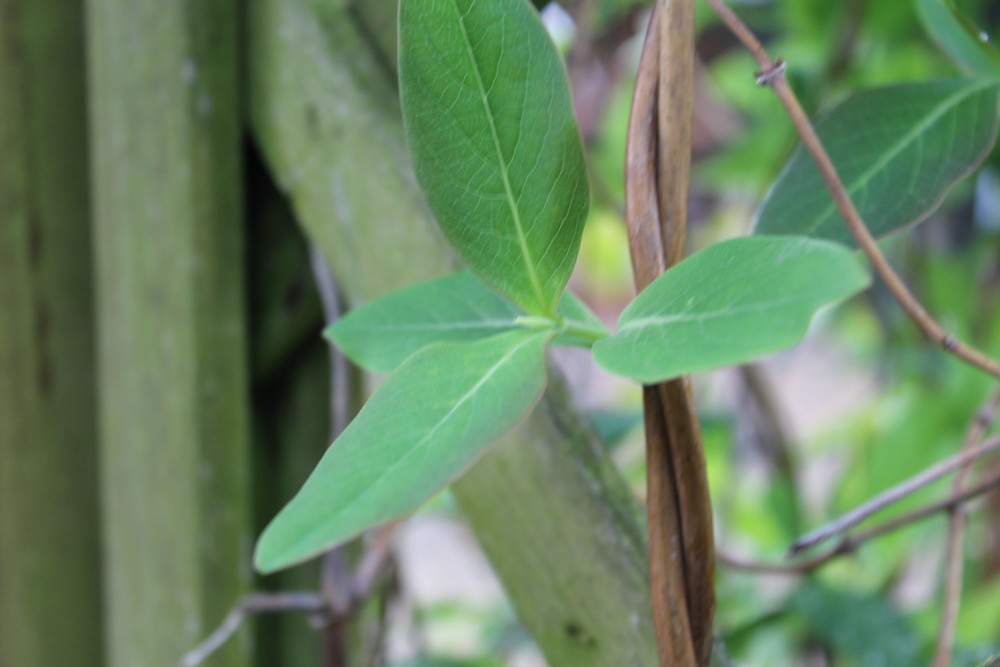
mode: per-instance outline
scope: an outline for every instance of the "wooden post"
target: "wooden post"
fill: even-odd
[[[98,301],[102,474],[110,667],[171,667],[218,623],[250,583],[249,405],[243,271],[240,107],[238,97],[238,18],[235,0],[90,0],[88,6]],[[247,666],[251,650],[246,632],[211,658],[213,667]]]
[[[48,667],[54,665],[103,666],[100,592],[93,331],[82,15],[82,0],[0,0],[0,667]]]
[[[370,43],[359,35],[352,16],[330,3],[320,5],[309,0],[254,0],[250,3],[249,84],[252,129],[279,184],[286,190],[309,236],[324,252],[348,301],[361,302],[407,283],[452,271],[458,265],[425,207],[409,167],[396,95],[384,66],[371,56]],[[501,578],[520,617],[552,665],[653,667],[658,664],[652,626],[643,539],[637,508],[616,471],[556,381],[533,416],[453,487],[461,506]]]

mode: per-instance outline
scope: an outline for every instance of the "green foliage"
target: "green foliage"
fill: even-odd
[[[967,73],[993,77],[1000,76],[1000,52],[992,45],[981,40],[981,32],[975,29],[968,19],[955,8],[952,0],[916,0],[916,5],[920,19],[929,34]]]
[[[531,6],[524,0],[477,2],[470,0],[402,0],[400,10],[400,94],[415,172],[440,225],[454,248],[477,274],[533,315],[552,316],[574,265],[589,204],[589,189],[579,133],[574,122],[571,101],[560,57]]]
[[[331,447],[301,491],[264,532],[255,555],[259,570],[274,571],[318,554],[372,526],[405,515],[466,469],[487,446],[530,412],[545,384],[544,348],[550,344],[594,346],[597,359],[611,370],[646,382],[738,362],[791,345],[801,337],[815,309],[863,289],[868,280],[849,251],[829,243],[789,238],[741,238],[697,253],[660,278],[623,313],[620,332],[610,337],[596,316],[564,289],[576,259],[589,199],[589,187],[562,66],[532,7],[524,0],[479,3],[468,0],[402,0],[400,15],[400,81],[404,117],[416,174],[446,236],[475,274],[461,273],[390,294],[359,308],[327,332],[355,362],[377,371],[393,372]]]
[[[432,343],[470,341],[513,330],[518,327],[516,320],[522,313],[513,303],[501,297],[467,271],[396,291],[355,309],[326,330],[325,336],[337,345],[355,364],[376,372],[390,372],[418,350]]]
[[[997,126],[997,95],[1000,79],[970,79],[899,85],[855,93],[817,125],[817,132],[826,147],[851,198],[872,233],[879,237],[921,220],[937,207],[950,185],[967,174],[988,155]],[[852,239],[809,153],[801,145],[794,153],[756,215],[755,233],[763,234],[795,234],[852,243]]]
[[[492,440],[529,413],[545,382],[544,349],[561,343],[592,347],[596,359],[611,371],[648,382],[737,363],[787,347],[801,338],[816,310],[861,290],[868,280],[852,251],[831,241],[851,243],[811,159],[799,148],[761,206],[755,236],[710,245],[674,267],[626,307],[613,334],[565,286],[577,252],[589,198],[580,147],[559,59],[525,0],[476,3],[469,0],[403,0],[400,53],[403,109],[416,174],[444,233],[471,270],[408,288],[357,307],[326,334],[360,366],[391,374],[260,542],[257,565],[269,571],[303,559],[383,521],[406,514],[466,469]],[[968,207],[971,185],[951,186],[977,166],[996,135],[998,76],[995,52],[947,0],[869,0],[863,7],[816,0],[735,4],[789,62],[789,78],[810,111],[847,97],[818,127],[865,220],[876,234],[888,234],[926,218],[947,195],[948,207]],[[983,378],[927,345],[877,290],[870,301],[854,300],[823,324],[836,332],[845,359],[892,378],[894,389],[800,445],[823,457],[822,490],[805,489],[815,472],[769,451],[765,474],[743,474],[741,457],[759,455],[737,446],[733,417],[707,418],[703,426],[714,508],[731,543],[763,558],[780,559],[793,535],[953,451],[972,406],[988,388]],[[904,614],[886,595],[914,563],[914,538],[939,537],[940,521],[882,539],[824,569],[821,579],[776,587],[721,568],[719,626],[739,664],[798,664],[803,645],[822,646],[838,665],[920,665],[937,630],[937,609]],[[793,143],[789,124],[773,97],[753,87],[747,55],[731,50],[705,65],[746,131],[726,146],[713,146],[694,183],[713,200],[735,200],[739,221],[748,209],[742,191],[758,194],[774,180]],[[895,264],[908,268],[915,289],[951,331],[988,349],[1000,346],[995,297],[996,248],[980,244],[976,253],[932,253],[899,234],[885,244]],[[995,651],[996,584],[983,585],[972,567],[960,622],[956,665],[971,665]],[[622,124],[594,139],[601,223],[620,231]],[[638,486],[643,478],[638,411],[594,414],[594,424]],[[733,235],[731,210],[713,202],[712,216],[693,233],[695,245]],[[920,23],[972,79],[944,80],[953,67],[920,31]],[[840,398],[853,390],[818,369],[817,390]],[[629,0],[597,2],[598,26],[634,4]],[[943,482],[886,513],[889,517],[948,491]],[[619,122],[628,114],[628,91],[618,90],[611,105]],[[614,259],[623,234],[601,236],[596,243]],[[593,273],[574,283],[593,298]],[[933,230],[954,242],[955,230],[942,225]]]
[[[502,667],[502,664],[496,660],[487,658],[482,659],[464,660],[459,660],[443,658],[421,658],[403,663],[394,663],[389,667]]]
[[[263,572],[275,571],[321,553],[366,528],[409,513],[473,462],[485,446],[522,420],[537,402],[545,385],[546,373],[543,350],[552,333],[519,330],[472,342],[439,343],[426,348],[402,364],[371,397],[357,417],[328,450],[302,489],[265,530],[256,549],[256,566]]]
[[[356,364],[374,372],[389,372],[414,353],[432,343],[450,341],[471,341],[521,328],[526,319],[519,308],[490,289],[469,272],[462,272],[396,291],[355,309],[328,329],[325,334]],[[573,295],[567,292],[560,306],[560,333],[553,343],[589,345],[595,337],[606,335],[603,326],[593,313]],[[548,324],[544,319],[538,322],[544,327]]]
[[[837,655],[846,658],[863,667],[892,667],[918,664],[921,644],[912,626],[900,613],[877,596],[859,594],[832,589],[809,580],[797,590],[790,600],[790,607],[805,620],[810,634],[835,651]]]
[[[608,370],[649,384],[695,372],[741,363],[792,345],[804,335],[810,319],[818,308],[851,295],[868,285],[867,276],[850,252],[838,245],[797,238],[769,237],[748,237],[716,244],[686,259],[660,276],[622,313],[617,333],[594,344],[595,359]]]

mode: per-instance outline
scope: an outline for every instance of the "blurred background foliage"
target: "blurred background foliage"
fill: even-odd
[[[958,450],[968,423],[991,387],[989,379],[929,345],[879,286],[820,318],[803,345],[747,369],[735,369],[694,378],[704,430],[720,550],[744,558],[779,564],[795,537]],[[733,665],[909,666],[929,663],[938,624],[946,518],[940,515],[875,541],[807,576],[757,575],[720,565],[717,633]],[[589,150],[595,199],[572,288],[611,323],[633,293],[625,230],[623,160],[630,95],[650,2],[634,0],[579,0],[575,2],[535,2],[566,56],[582,131]],[[703,3],[698,3],[697,74],[690,250],[748,231],[757,205],[797,141],[774,95],[753,85],[753,63]],[[789,62],[788,76],[807,109],[816,116],[859,87],[961,76],[959,68],[931,41],[914,4],[906,0],[746,0],[730,3],[775,53]],[[926,306],[951,330],[994,355],[1000,354],[1000,153],[995,148],[986,163],[955,186],[927,223],[882,241],[883,248]],[[425,594],[410,586],[410,625],[400,640],[419,655],[448,657],[399,662],[395,667],[483,667],[542,664],[495,585],[478,583]],[[966,579],[954,666],[969,667],[1000,651],[1000,494],[974,505],[966,540]],[[644,482],[638,388],[613,381],[569,351],[559,361],[640,499]],[[446,494],[423,510],[404,533],[402,568],[425,530],[463,530]],[[984,36],[1000,40],[1000,4],[992,0],[958,0],[957,7]],[[457,568],[487,569],[470,538],[432,541],[431,552],[456,548]],[[879,516],[894,516],[948,493],[947,478]]]

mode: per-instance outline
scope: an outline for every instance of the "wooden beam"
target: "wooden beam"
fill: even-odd
[[[97,272],[103,500],[110,667],[171,667],[216,625],[251,582],[248,554],[252,541],[249,486],[249,400],[244,302],[241,122],[238,85],[238,17],[236,0],[92,0],[88,1]],[[246,632],[211,658],[213,667],[248,665],[251,649]]]
[[[47,667],[54,665],[103,666],[102,648],[93,335],[82,0],[0,0],[0,667]]]

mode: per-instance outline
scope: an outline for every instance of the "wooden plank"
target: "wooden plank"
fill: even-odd
[[[247,347],[244,314],[240,116],[238,98],[237,10],[234,0],[90,0],[88,9],[98,300],[102,471],[109,634],[109,664],[113,667],[170,667],[218,623],[251,581],[248,552],[251,545]],[[245,632],[212,657],[212,666],[247,666],[252,649]]]
[[[318,11],[310,0],[254,0],[249,13],[249,78],[250,116],[255,135],[280,185],[287,191],[310,238],[322,249],[349,301],[358,303],[405,284],[452,270],[458,265],[425,207],[413,180],[404,147],[398,103],[384,68],[369,54],[367,41],[356,33],[350,17],[328,2]],[[652,630],[642,531],[636,507],[616,470],[604,455],[557,381],[533,416],[452,488],[506,587],[522,621],[540,644],[550,664],[589,667],[658,665]]]
[[[0,667],[44,667],[69,664],[90,667],[103,666],[100,615],[99,540],[97,493],[92,301],[87,179],[87,153],[81,0],[0,0]]]

